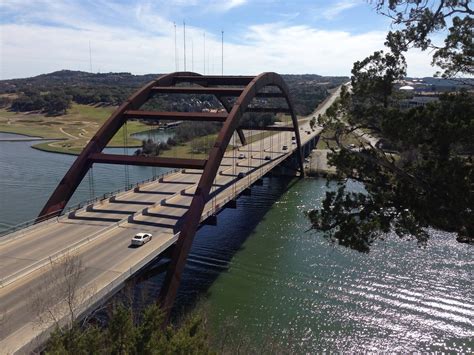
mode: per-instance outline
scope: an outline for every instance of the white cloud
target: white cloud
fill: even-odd
[[[18,16],[22,19],[13,24],[0,24],[1,46],[0,78],[26,77],[62,69],[89,70],[89,40],[92,45],[93,72],[128,71],[136,74],[169,72],[175,69],[173,24],[168,14],[155,6],[156,2],[144,1],[130,5],[98,0],[93,4],[99,13],[92,13],[76,3],[39,0]],[[349,75],[354,61],[362,59],[376,50],[382,49],[386,32],[376,31],[354,34],[344,31],[319,29],[303,25],[289,25],[286,21],[251,26],[243,29],[238,33],[226,32],[224,67],[226,74],[256,74],[263,71],[274,71],[282,73],[315,73],[325,75]],[[204,29],[187,24],[187,70],[193,68],[200,72],[204,72],[203,37]],[[206,32],[206,72],[218,75],[221,71],[221,55],[220,32],[214,34]],[[435,70],[429,66],[429,59],[427,53],[412,53],[408,58],[409,74],[414,76],[431,75]],[[179,67],[183,69],[182,25],[177,26]],[[246,0],[230,0],[219,11],[242,5]],[[38,24],[39,19],[46,18],[64,27],[54,27]],[[9,7],[28,6],[21,0],[9,1]],[[193,4],[195,0],[172,0],[181,4]],[[218,3],[218,0],[208,0],[205,4]],[[120,21],[126,17],[127,22]]]
[[[2,38],[2,65],[0,74],[2,78],[25,77],[62,69],[89,70],[89,59],[88,42],[92,43],[93,71],[127,71],[138,74],[149,73],[161,73],[174,71],[174,36],[170,26],[170,31],[154,35],[145,35],[140,31],[127,28],[119,28],[96,25],[84,29],[78,28],[58,28],[35,25],[10,24],[1,26]],[[322,30],[305,26],[287,26],[279,23],[251,26],[240,44],[226,42],[224,47],[225,55],[225,74],[256,74],[263,71],[275,71],[281,73],[315,73],[325,75],[349,75],[354,61],[359,60],[383,47],[385,32],[374,31],[355,35],[348,32]],[[190,27],[187,30],[187,70],[193,66],[195,71],[204,72],[203,39],[203,29]],[[216,75],[221,72],[220,35],[206,34],[206,71]],[[409,74],[415,76],[431,75],[435,70],[429,66],[428,54],[421,52],[413,52],[408,56]],[[180,69],[183,70],[183,60],[182,35],[178,32]],[[191,54],[191,38],[194,43],[194,52]]]
[[[247,1],[248,0],[214,0],[209,4],[211,8],[214,7],[218,11],[228,11],[236,7],[244,5]]]
[[[334,18],[342,12],[349,9],[362,4],[363,3],[359,0],[342,0],[327,8],[322,12],[322,16],[327,19],[330,20]]]

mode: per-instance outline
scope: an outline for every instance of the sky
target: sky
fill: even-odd
[[[63,69],[99,72],[130,72],[134,74],[161,73],[185,70],[183,21],[186,21],[186,70],[217,75],[222,73],[221,37],[224,30],[224,75],[252,75],[267,71],[289,74],[349,75],[354,61],[362,59],[383,47],[385,36],[390,27],[389,19],[376,13],[369,1],[357,0],[176,0],[0,0],[0,79],[27,77]],[[432,76],[436,69],[430,66],[430,58],[427,52],[412,51],[407,56],[409,76]],[[177,56],[175,56],[175,23],[177,40]]]

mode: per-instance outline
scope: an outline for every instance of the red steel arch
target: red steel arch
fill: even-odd
[[[245,139],[239,127],[240,120],[245,111],[262,112],[284,112],[290,114],[296,139],[298,161],[301,177],[304,174],[300,135],[297,120],[287,85],[278,73],[266,72],[254,77],[244,76],[205,76],[190,72],[177,72],[162,76],[146,85],[137,91],[115,111],[94,136],[83,150],[59,184],[39,214],[37,221],[60,214],[93,163],[101,163],[143,165],[183,168],[201,168],[203,171],[177,241],[160,294],[160,303],[168,315],[173,304],[187,257],[205,205],[210,199],[209,193],[232,135],[237,131],[243,144],[245,144]],[[174,119],[198,121],[215,121],[224,123],[210,152],[207,160],[175,158],[150,158],[100,153],[111,139],[127,120],[133,118],[167,120]],[[139,111],[140,107],[156,93],[203,94],[214,94],[226,110],[228,114],[216,113],[194,113]],[[249,109],[249,105],[255,97],[280,97],[286,100],[287,108],[263,108],[253,107]],[[280,92],[262,92],[265,87],[276,87]],[[238,97],[233,105],[228,102],[227,97]],[[191,83],[195,86],[175,86],[182,83]]]

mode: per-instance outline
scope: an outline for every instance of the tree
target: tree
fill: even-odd
[[[376,8],[378,12],[392,19],[393,25],[401,28],[390,32],[387,36],[386,45],[394,53],[398,55],[406,51],[410,48],[418,48],[422,50],[433,50],[432,64],[440,66],[442,70],[438,74],[446,78],[451,78],[457,75],[474,75],[474,48],[472,28],[474,24],[473,19],[474,11],[470,8],[471,0],[442,0],[438,1],[428,0],[376,0]],[[443,31],[447,33],[443,44],[434,43],[430,36]]]
[[[50,261],[49,269],[45,274],[41,282],[31,293],[30,306],[40,324],[55,324],[57,328],[62,324],[66,324],[65,329],[72,329],[74,322],[89,296],[94,291],[91,289],[84,289],[80,287],[81,283],[84,278],[85,269],[79,256],[75,254],[67,253],[57,259]]]
[[[11,110],[21,112],[32,111],[43,110],[45,102],[43,98],[39,92],[35,91],[29,91],[21,95],[13,101],[11,106]]]
[[[391,231],[404,238],[414,238],[423,246],[429,238],[425,228],[429,226],[456,233],[458,241],[474,243],[474,195],[474,174],[472,156],[474,149],[472,138],[474,134],[474,102],[472,93],[464,92],[445,94],[435,103],[409,110],[401,110],[398,101],[397,92],[393,91],[394,82],[405,75],[406,66],[403,54],[412,46],[425,50],[434,48],[433,63],[442,60],[443,77],[450,77],[460,74],[471,74],[473,69],[472,32],[466,31],[465,24],[472,22],[469,1],[413,1],[389,0],[388,10],[384,11],[385,1],[380,0],[377,7],[378,11],[394,18],[394,24],[404,27],[387,35],[387,44],[391,51],[385,54],[380,51],[361,61],[354,63],[351,80],[352,90],[343,89],[340,97],[321,120],[325,127],[335,132],[334,138],[339,149],[334,149],[329,161],[338,168],[339,185],[335,190],[327,192],[321,209],[308,212],[313,228],[323,231],[328,238],[342,245],[364,252],[368,252],[373,242]],[[383,139],[394,150],[389,152],[360,139],[361,150],[348,150],[343,143],[345,135],[361,131],[365,134]],[[436,31],[446,29],[449,19],[453,25],[447,29],[444,47],[435,47],[429,36]],[[347,179],[358,181],[364,186],[366,192],[356,193],[347,192],[345,186]],[[454,38],[462,39],[455,47]]]
[[[48,115],[61,115],[66,113],[68,108],[70,108],[71,104],[71,97],[59,92],[53,92],[55,93],[50,93],[44,96],[44,102],[45,100],[44,108],[44,112]]]
[[[106,327],[101,328],[92,324],[86,324],[80,327],[77,323],[72,327],[62,332],[59,327],[51,336],[46,346],[45,354],[153,354],[212,354],[203,318],[194,314],[190,315],[178,326],[169,325],[163,329],[164,314],[158,305],[153,304],[145,308],[138,318],[139,322],[134,322],[133,308],[118,303],[113,309]]]
[[[135,346],[136,331],[132,317],[131,308],[128,309],[121,305],[115,309],[115,310],[109,324],[107,334],[107,338],[110,343],[111,351],[112,354],[127,354],[132,353],[132,350]]]

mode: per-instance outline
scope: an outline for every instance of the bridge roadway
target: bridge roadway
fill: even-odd
[[[80,256],[84,268],[79,287],[81,291],[87,290],[87,297],[81,300],[80,311],[85,311],[120,287],[124,281],[154,259],[177,240],[179,225],[191,202],[193,193],[202,171],[187,169],[167,175],[162,179],[143,184],[138,191],[130,190],[78,211],[74,216],[65,216],[38,224],[23,232],[8,235],[0,239],[0,353],[25,352],[40,344],[51,328],[51,324],[39,324],[35,322],[32,307],[33,296],[38,292],[55,293],[55,289],[49,289],[45,283],[51,268],[50,260],[69,253]],[[282,132],[226,153],[215,180],[212,192],[213,198],[206,204],[201,221],[218,212],[229,201],[236,198],[244,190],[291,155],[296,147],[291,141],[292,132]],[[153,233],[153,239],[142,247],[130,248],[130,239],[138,231],[148,231]],[[320,127],[309,134],[309,119],[301,120],[300,134],[303,146],[321,132]],[[324,112],[339,94],[338,90],[312,114],[316,115]],[[240,153],[246,154],[246,159],[237,159]],[[239,172],[247,173],[245,177],[238,179]],[[288,147],[287,151],[281,150],[285,143]],[[268,154],[272,160],[264,160]]]

